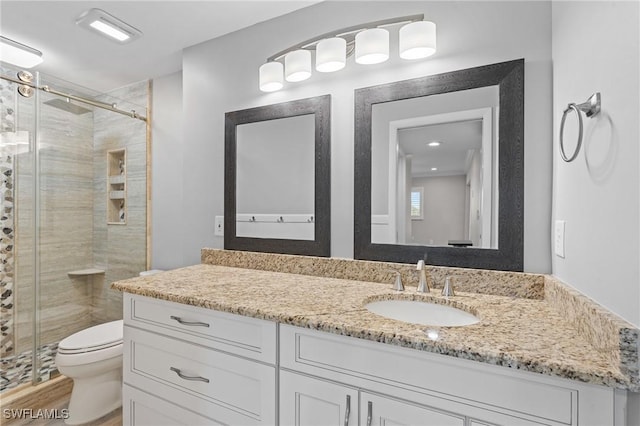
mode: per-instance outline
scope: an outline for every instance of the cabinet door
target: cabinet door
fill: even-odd
[[[280,370],[280,425],[285,426],[332,426],[356,426],[358,422],[358,389],[347,387],[287,371]]]
[[[437,411],[433,409],[408,402],[389,398],[363,392],[361,392],[360,416],[362,423],[368,426],[383,426],[406,425],[426,426],[430,425],[445,426],[464,426],[465,421],[463,416],[457,416],[453,414]]]

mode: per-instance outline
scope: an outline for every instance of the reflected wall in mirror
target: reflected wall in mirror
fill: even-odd
[[[315,114],[308,114],[298,116],[244,124],[236,126],[236,235],[240,237],[273,238],[301,240],[314,240],[314,186]]]
[[[225,113],[225,249],[232,249],[292,254],[330,256],[330,96],[323,96]]]
[[[523,208],[524,60],[518,60],[355,90],[355,185],[354,258],[412,263],[427,256],[428,264],[519,271],[523,266]]]

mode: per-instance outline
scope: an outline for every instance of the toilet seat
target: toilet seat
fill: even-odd
[[[82,354],[114,348],[122,345],[123,337],[123,320],[117,320],[92,327],[78,332],[60,341],[58,348],[58,354],[71,355]]]

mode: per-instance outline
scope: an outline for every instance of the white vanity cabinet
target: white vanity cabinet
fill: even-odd
[[[614,389],[455,358],[407,348],[210,310],[178,303],[124,294],[124,360],[123,424],[127,426],[178,424],[371,426],[399,424],[451,426],[582,426],[623,425],[625,398],[617,403]]]
[[[124,313],[123,384],[123,425],[130,426],[169,424],[183,424],[274,425],[276,421],[276,323],[143,297],[126,295]]]
[[[360,426],[398,424],[475,426],[514,425],[595,425],[614,425],[614,391],[609,388],[590,385],[443,356],[406,348],[280,324],[280,418],[284,424],[304,425],[309,423],[295,422],[305,410],[326,405],[341,409],[347,395],[351,395],[351,412],[359,412]],[[335,413],[326,424],[344,425],[344,409],[341,410],[342,419]],[[358,404],[353,403],[356,390],[358,394]],[[349,424],[358,424],[353,419]]]

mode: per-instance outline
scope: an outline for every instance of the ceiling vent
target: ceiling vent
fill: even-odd
[[[94,8],[85,12],[76,20],[76,24],[91,31],[95,32],[111,40],[121,44],[129,43],[142,36],[142,32],[130,25],[110,14],[100,9]]]

